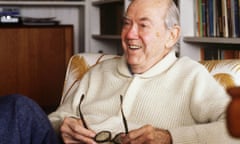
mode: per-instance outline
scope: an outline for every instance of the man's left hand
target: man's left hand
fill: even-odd
[[[158,128],[154,128],[154,127],[150,125],[146,125],[142,127],[141,128],[130,131],[128,134],[122,137],[122,143],[125,144],[171,144],[172,142],[171,136],[169,132],[166,130]]]

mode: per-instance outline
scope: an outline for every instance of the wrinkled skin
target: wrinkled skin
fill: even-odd
[[[134,130],[132,130],[129,134],[122,137],[122,143],[125,144],[171,144],[171,137],[168,131],[161,129],[152,127],[151,125],[146,125],[138,129]]]

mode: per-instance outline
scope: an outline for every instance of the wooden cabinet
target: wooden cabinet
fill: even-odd
[[[68,61],[71,56],[73,52],[73,26],[69,25],[64,26],[48,26],[14,27],[0,27],[0,95],[4,95],[8,94],[17,93],[22,94],[31,98],[37,102],[46,112],[49,112],[56,108],[60,101],[65,74]]]

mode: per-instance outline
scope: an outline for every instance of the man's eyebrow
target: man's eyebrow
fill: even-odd
[[[124,20],[129,20],[131,19],[127,16],[125,15],[121,18]]]
[[[152,22],[150,21],[152,20],[147,17],[144,17],[140,18],[140,21],[147,21]]]

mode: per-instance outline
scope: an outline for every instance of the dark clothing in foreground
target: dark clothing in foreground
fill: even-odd
[[[47,116],[43,111],[35,102],[24,96],[20,95],[8,95],[6,96],[0,96],[0,144],[59,144],[58,139],[49,121]]]

